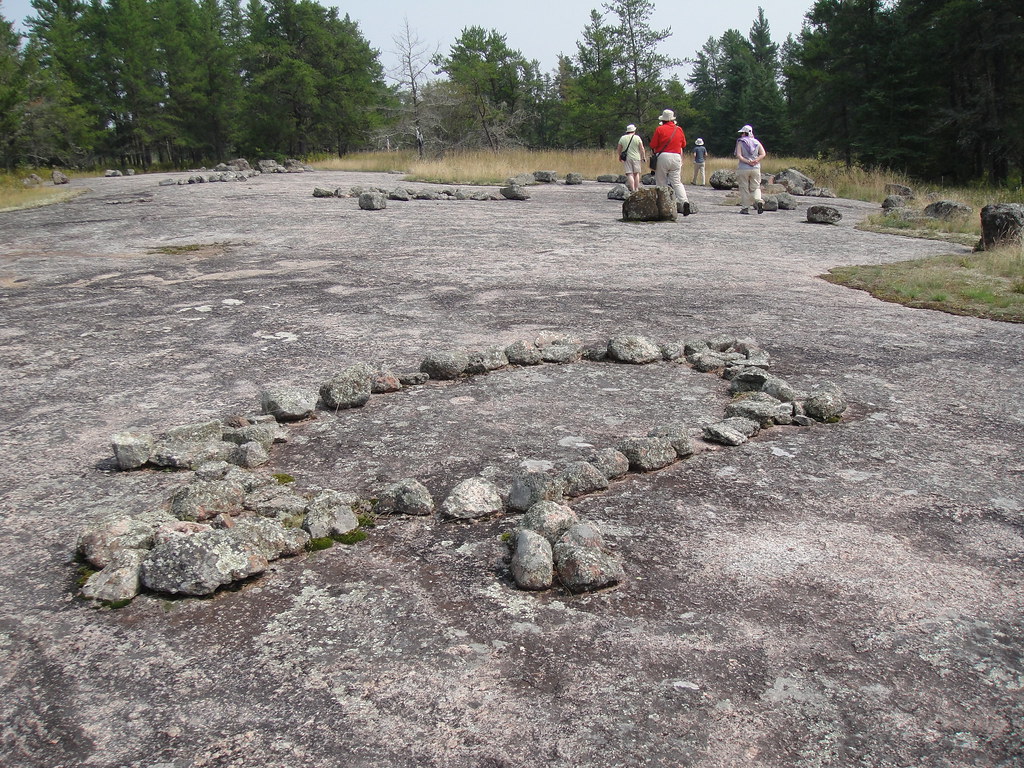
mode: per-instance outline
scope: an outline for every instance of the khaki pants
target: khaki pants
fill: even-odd
[[[661,153],[658,157],[655,177],[657,186],[669,186],[674,190],[678,205],[689,201],[680,178],[682,159],[680,154],[666,153]]]
[[[760,184],[761,177],[760,168],[741,168],[736,171],[736,175],[740,196],[740,204],[741,208],[748,208],[755,205],[757,201],[762,199],[761,195]]]
[[[705,167],[705,163],[694,163],[694,171],[692,184],[695,185],[701,184],[702,186],[706,184]],[[698,176],[701,181],[698,182]]]

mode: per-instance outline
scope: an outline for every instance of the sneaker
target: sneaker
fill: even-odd
[[[739,213],[744,214],[748,214],[750,213],[749,208],[741,208],[739,212]]]
[[[756,205],[758,214],[762,214],[764,209],[763,206],[763,202],[761,201],[757,201]]]
[[[691,215],[691,206],[689,202],[684,202],[682,208],[682,215],[685,217]]]

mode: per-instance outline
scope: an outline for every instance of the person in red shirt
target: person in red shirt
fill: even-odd
[[[651,137],[650,146],[652,152],[658,153],[655,177],[657,186],[670,186],[674,191],[676,197],[677,211],[688,217],[692,211],[685,189],[681,181],[682,151],[686,146],[686,139],[683,130],[675,122],[676,118],[673,110],[665,109],[659,117],[660,124]]]

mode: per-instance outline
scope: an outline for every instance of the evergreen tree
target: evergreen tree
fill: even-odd
[[[672,34],[670,28],[659,30],[652,29],[649,23],[655,9],[652,0],[615,0],[605,5],[605,9],[617,17],[619,23],[612,28],[613,39],[619,50],[619,56],[616,66],[616,75],[619,85],[626,94],[627,112],[632,121],[639,126],[652,121],[661,110],[658,99],[663,89],[663,79],[666,69],[680,65],[680,61],[659,53],[658,46]]]
[[[623,132],[623,97],[616,79],[616,65],[622,58],[622,49],[612,28],[605,24],[604,16],[596,10],[592,10],[588,24],[584,27],[582,40],[576,43],[577,52],[565,75],[567,118],[571,123],[567,128],[572,144],[596,145],[602,149],[614,143]]]
[[[0,15],[0,152],[5,166],[9,171],[17,161],[17,144],[23,121],[23,114],[26,97],[26,84],[20,38],[13,30],[12,24]]]

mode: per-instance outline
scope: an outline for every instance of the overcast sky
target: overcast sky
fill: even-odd
[[[401,32],[405,18],[416,37],[446,53],[463,28],[474,25],[497,30],[506,35],[508,45],[540,63],[543,72],[554,70],[559,54],[573,55],[591,9],[602,10],[602,0],[517,0],[498,2],[483,0],[384,0],[380,2],[341,3],[324,1],[322,5],[334,5],[359,23],[362,33],[381,54],[381,61],[387,70],[395,64],[393,38]],[[671,28],[672,35],[661,47],[662,53],[679,58],[692,57],[709,37],[718,37],[728,29],[737,29],[747,35],[760,5],[764,9],[775,42],[782,43],[789,33],[799,33],[804,15],[813,4],[813,0],[663,0],[657,3],[652,25],[655,29]],[[0,0],[0,13],[20,31],[25,17],[33,13],[29,0]]]

